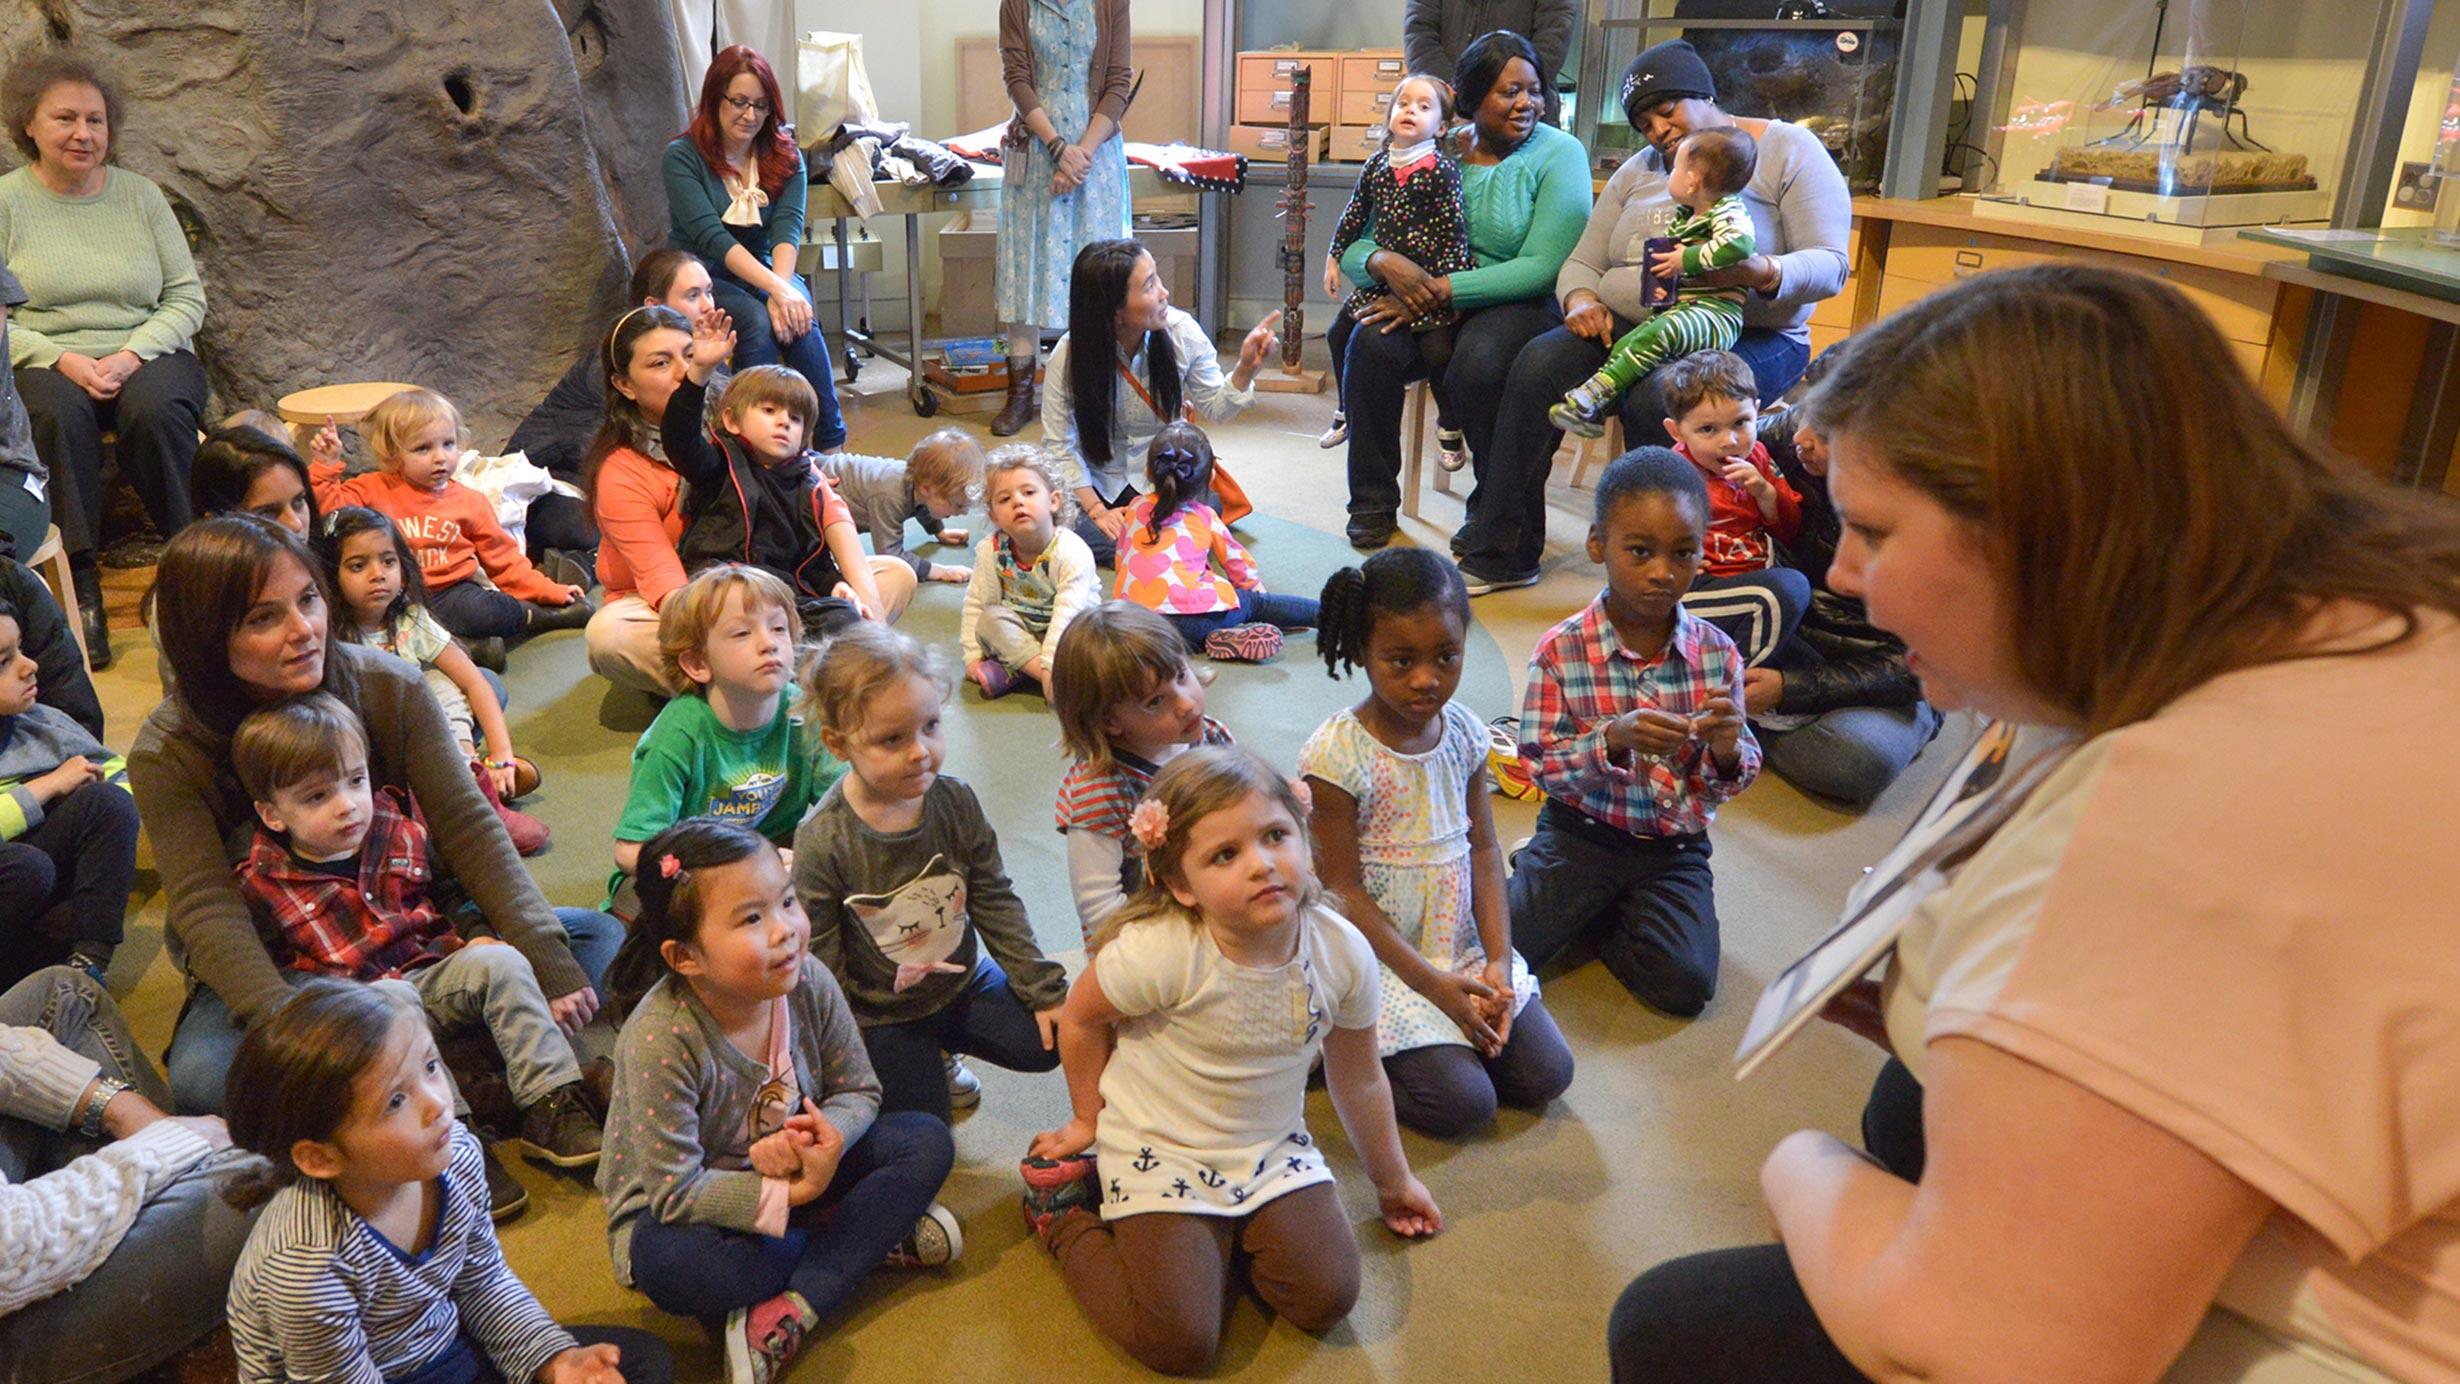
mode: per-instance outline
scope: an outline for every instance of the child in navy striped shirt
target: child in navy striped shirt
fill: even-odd
[[[229,1076],[226,1116],[234,1143],[269,1160],[267,1173],[235,1183],[230,1199],[243,1206],[269,1198],[231,1278],[227,1315],[241,1384],[280,1384],[305,1379],[363,1384],[661,1384],[673,1378],[671,1354],[655,1337],[630,1328],[572,1332],[558,1325],[505,1263],[492,1226],[479,1142],[454,1118],[452,1089],[423,1014],[375,987],[333,978],[303,984],[271,1017],[248,1028]]]

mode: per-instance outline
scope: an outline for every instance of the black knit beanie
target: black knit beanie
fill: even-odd
[[[1632,127],[1639,127],[1642,113],[1661,101],[1678,98],[1699,98],[1713,101],[1716,96],[1714,84],[1706,65],[1689,42],[1679,39],[1663,42],[1641,51],[1627,68],[1621,87],[1621,104]]]

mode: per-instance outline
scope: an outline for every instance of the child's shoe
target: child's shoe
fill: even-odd
[[[1021,1205],[1027,1226],[1038,1237],[1046,1237],[1049,1228],[1070,1209],[1099,1210],[1100,1194],[1096,1161],[1088,1152],[1057,1159],[1029,1157],[1021,1161],[1020,1172],[1025,1184]]]
[[[1594,376],[1569,392],[1549,410],[1549,419],[1561,430],[1583,438],[1594,439],[1604,436],[1605,417],[1616,400],[1611,384],[1601,376]]]
[[[1266,663],[1279,656],[1283,645],[1282,631],[1271,624],[1256,622],[1217,629],[1207,636],[1204,650],[1208,657],[1223,661]]]
[[[483,795],[499,815],[519,855],[528,857],[543,851],[551,841],[551,831],[543,821],[508,806],[498,793],[492,777],[483,764],[473,761],[470,768]]]
[[[577,1080],[557,1088],[524,1111],[518,1142],[526,1156],[563,1168],[593,1167],[600,1159],[601,1124],[592,1114],[583,1084]]]
[[[884,1262],[886,1266],[900,1268],[927,1268],[944,1266],[957,1258],[963,1247],[962,1235],[956,1216],[941,1205],[934,1201],[916,1222],[912,1232],[890,1250]]]
[[[1345,412],[1336,410],[1328,427],[1319,435],[1317,442],[1319,447],[1328,450],[1341,446],[1347,441],[1349,433],[1349,423]]]
[[[1001,698],[1016,688],[1021,676],[995,659],[985,658],[975,662],[967,670],[968,679],[976,683],[986,701]]]
[[[943,1056],[951,1109],[972,1109],[980,1104],[982,1093],[980,1078],[966,1067],[960,1054],[947,1053]]]
[[[789,1290],[765,1301],[728,1314],[724,1334],[728,1384],[773,1384],[784,1377],[787,1369],[802,1349],[807,1335],[818,1324],[818,1317],[799,1293]]]
[[[1464,436],[1458,429],[1438,427],[1439,464],[1445,472],[1457,473],[1469,465],[1472,458]]]
[[[482,1144],[482,1164],[489,1201],[490,1221],[499,1224],[520,1214],[527,1206],[529,1194],[519,1181],[513,1177],[497,1158],[492,1148]]]

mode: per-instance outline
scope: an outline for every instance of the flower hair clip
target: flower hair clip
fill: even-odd
[[[1291,793],[1303,811],[1311,815],[1313,806],[1311,786],[1301,777],[1291,777],[1287,781]]]
[[[1128,822],[1130,833],[1140,845],[1149,851],[1160,846],[1166,838],[1169,828],[1169,813],[1166,805],[1157,799],[1146,799],[1131,814]]]
[[[672,852],[661,855],[658,866],[661,877],[671,881],[681,872],[681,865],[677,857]]]

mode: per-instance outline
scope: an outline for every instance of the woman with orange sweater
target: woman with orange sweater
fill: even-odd
[[[339,461],[318,461],[310,469],[319,510],[327,513],[356,503],[392,517],[417,558],[429,592],[429,608],[446,629],[465,640],[507,639],[583,625],[592,613],[582,587],[555,581],[538,570],[501,526],[487,497],[451,478],[460,454],[461,419],[451,403],[431,391],[413,388],[389,396],[368,413],[359,426],[380,469],[345,478]],[[493,589],[475,581],[482,567]]]
[[[659,611],[665,597],[688,580],[678,549],[684,526],[680,477],[665,461],[659,429],[669,400],[686,373],[692,341],[691,324],[680,312],[654,304],[625,313],[605,340],[600,356],[606,379],[604,420],[582,464],[582,485],[601,536],[596,565],[605,600],[586,628],[591,670],[612,682],[663,698],[676,691],[665,683],[658,641]]]

